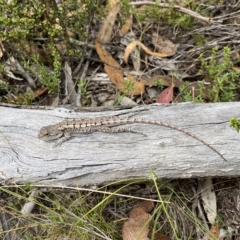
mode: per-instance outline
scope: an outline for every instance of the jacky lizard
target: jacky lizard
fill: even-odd
[[[115,116],[111,117],[101,117],[93,119],[91,118],[82,118],[66,119],[54,125],[45,126],[40,129],[38,136],[38,138],[47,141],[54,140],[58,139],[54,145],[57,146],[70,139],[71,137],[71,133],[89,133],[98,131],[101,132],[116,133],[123,132],[142,133],[134,130],[130,128],[126,128],[122,127],[113,128],[111,127],[134,123],[150,124],[163,126],[169,128],[179,131],[197,140],[205,145],[220,156],[223,160],[227,162],[223,155],[210,145],[193,134],[186,131],[176,126],[165,123],[158,121],[149,120],[143,119],[130,118],[128,117],[122,118]]]

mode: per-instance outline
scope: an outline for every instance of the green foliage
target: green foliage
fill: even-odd
[[[8,103],[23,105],[27,105],[32,104],[32,103],[34,100],[34,94],[32,91],[28,91],[24,92],[18,87],[12,86],[7,82],[3,81],[0,80],[0,94],[4,95],[3,96],[3,101],[4,101]],[[7,93],[10,92],[12,93],[9,95],[4,96],[5,93]]]
[[[58,86],[60,82],[61,66],[61,59],[60,55],[57,50],[53,47],[52,46],[53,65],[53,71],[50,71],[47,67],[42,64],[39,63],[39,55],[36,54],[32,55],[32,59],[37,66],[39,66],[39,81],[46,86],[49,92],[57,93],[58,91]],[[30,65],[29,61],[24,63],[25,68],[29,68],[30,70]]]
[[[122,23],[122,25],[125,21],[125,20],[129,18],[130,15],[131,17],[132,11],[135,11],[131,4],[130,5],[129,0],[122,0],[121,2],[120,0],[121,12],[122,15],[120,20]]]
[[[49,91],[50,92],[57,93],[57,87],[59,82],[60,81],[56,79],[53,74],[46,69],[46,67],[42,66],[40,68],[41,74],[41,78],[39,79],[41,83],[45,85]]]
[[[124,93],[122,92],[117,92],[117,104],[120,104],[123,99],[126,95],[129,95],[134,91],[135,87],[135,82],[131,80],[124,80],[123,83]]]
[[[32,103],[34,99],[34,93],[31,91],[25,91],[27,92],[18,95],[16,100],[15,100],[11,102],[18,105],[28,105],[32,104]]]
[[[192,99],[192,95],[191,91],[187,90],[186,91],[186,87],[180,87],[180,91],[183,96],[184,100],[198,102],[203,102],[203,96],[210,96],[207,99],[213,102],[219,102],[232,101],[235,96],[235,91],[237,87],[237,81],[240,75],[240,72],[233,71],[231,68],[233,67],[233,63],[231,59],[230,54],[231,53],[230,48],[226,47],[224,48],[221,60],[218,56],[219,52],[217,47],[213,48],[211,53],[210,60],[206,60],[201,54],[199,58],[201,63],[201,67],[200,71],[204,76],[204,82],[208,83],[210,87],[207,87],[202,83],[199,84],[199,94]]]
[[[184,100],[184,101],[189,102],[194,101],[196,103],[200,103],[204,102],[203,98],[202,97],[202,88],[203,84],[200,83],[199,86],[200,92],[196,97],[195,95],[193,99],[193,95],[191,90],[190,92],[190,88],[183,86],[179,87],[180,94],[181,94]]]
[[[9,91],[10,87],[9,83],[8,83],[4,81],[1,81],[0,79],[0,93],[3,92],[7,91],[5,92]]]
[[[62,58],[68,58],[69,63],[75,61],[82,57],[84,52],[83,47],[73,48],[70,37],[78,38],[84,41],[87,36],[87,30],[86,26],[90,25],[94,19],[100,19],[103,14],[104,5],[99,6],[99,1],[83,0],[79,1],[73,0],[62,1],[58,6],[54,0],[48,1],[43,0],[37,1],[28,0],[20,2],[15,0],[8,3],[6,1],[0,0],[0,23],[2,30],[0,33],[0,37],[5,45],[8,47],[8,54],[13,56],[25,63],[25,67],[29,70],[37,65],[39,72],[37,77],[39,81],[47,87],[50,92],[57,93],[62,71]],[[55,42],[57,38],[59,42]]]
[[[37,27],[40,23],[40,17],[44,8],[43,9],[43,5],[37,2],[33,5],[30,0],[29,2],[26,1],[21,3],[17,1],[10,1],[12,2],[8,4],[4,3],[6,4],[1,3],[0,8],[1,13],[5,13],[0,15],[0,25],[6,29],[8,30],[6,31],[1,31],[0,33],[0,37],[1,37],[5,40],[12,39],[10,40],[19,39],[25,39],[30,33],[33,27]]]
[[[80,89],[82,100],[83,105],[87,105],[89,102],[89,101],[86,97],[92,92],[88,91],[87,91],[86,87],[88,82],[86,81],[88,80],[79,80],[78,79],[77,84],[78,89]]]
[[[234,117],[230,119],[230,127],[234,128],[238,133],[240,129],[240,119]]]
[[[165,18],[167,19],[168,24],[173,25],[184,28],[185,29],[189,29],[193,27],[194,21],[195,19],[189,15],[185,14],[181,14],[177,12],[171,12],[171,14],[169,15],[165,14]]]
[[[31,91],[22,92],[22,90],[18,87],[13,87],[7,84],[0,84],[0,90],[8,90],[6,91],[13,93],[10,95],[15,97],[14,98],[12,97],[4,96],[5,101],[8,103],[10,103],[20,105],[31,105],[34,100],[34,93]]]
[[[154,79],[153,84],[155,86],[156,86],[161,90],[163,90],[164,86],[161,79]]]
[[[218,52],[218,48],[216,47],[212,49],[212,52],[210,61],[205,60],[205,59],[202,54],[199,58],[201,62],[201,71],[205,76],[205,81],[211,83],[212,87],[209,91],[209,93],[213,102],[225,101],[229,101],[233,100],[234,96],[235,96],[236,82],[240,75],[240,72],[236,72],[230,69],[234,66],[231,60],[230,53],[231,52],[229,47],[225,47],[223,50],[223,57],[221,61],[218,60],[217,56]]]
[[[187,91],[185,86],[180,86],[182,87],[179,87],[180,94],[183,96],[183,100],[188,102],[193,101],[192,92],[191,91]]]
[[[122,101],[125,96],[126,95],[121,92],[119,90],[117,93],[117,106],[119,103],[120,105]]]
[[[52,37],[67,37],[67,27],[76,33],[78,33],[82,40],[84,40],[86,35],[86,26],[89,22],[89,17],[97,14],[101,12],[101,7],[98,7],[95,1],[87,0],[82,0],[80,4],[83,7],[79,8],[79,2],[74,0],[69,0],[65,1],[59,6],[56,5],[55,1],[42,1],[44,0],[37,1],[27,0],[23,2],[16,1],[12,1],[6,5],[5,1],[1,0],[2,4],[0,6],[1,15],[0,18],[0,25],[8,31],[1,31],[0,35],[4,40],[11,39],[26,39],[34,34],[38,35],[40,28],[42,33],[47,34]],[[69,7],[71,7],[72,15],[71,17],[66,17],[69,12]]]
[[[199,47],[203,46],[206,41],[203,36],[197,33],[193,33],[195,34],[192,34],[192,36],[195,40],[195,42],[196,46],[200,46]]]
[[[80,90],[82,95],[88,95],[90,92],[86,90],[87,82],[87,80],[78,80],[77,83],[77,85]]]
[[[146,6],[142,11],[138,11],[136,8],[135,11],[136,11],[135,16],[138,22],[142,22],[141,23],[147,19],[152,19],[154,21],[158,21],[160,20],[162,16],[162,12],[161,7],[160,9],[157,3],[154,5]]]
[[[135,88],[135,82],[131,80],[126,80],[123,82],[123,86],[125,94],[128,95],[132,93],[130,92],[133,92]]]

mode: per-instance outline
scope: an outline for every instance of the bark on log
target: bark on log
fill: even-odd
[[[189,103],[165,106],[158,105],[142,107],[135,109],[120,111],[98,112],[71,112],[65,109],[43,110],[15,109],[0,106],[0,179],[2,183],[9,178],[18,183],[25,183],[30,181],[36,184],[55,184],[80,186],[97,185],[121,179],[138,177],[145,178],[151,178],[151,169],[160,178],[177,178],[229,176],[240,176],[240,134],[229,127],[229,119],[234,116],[240,118],[240,103],[198,104]],[[157,120],[180,127],[197,136],[218,150],[227,159],[226,163],[213,151],[198,141],[181,132],[161,126],[145,124],[131,124],[130,127],[142,132],[148,136],[129,133],[104,133],[98,132],[90,134],[79,134],[56,148],[52,148],[53,142],[44,142],[37,138],[40,127],[59,122],[65,117],[72,118],[97,117],[101,116],[116,115],[122,113],[129,113],[139,110],[134,117]]]

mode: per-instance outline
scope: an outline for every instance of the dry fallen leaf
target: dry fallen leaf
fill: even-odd
[[[152,37],[152,42],[159,53],[166,54],[169,56],[171,56],[175,54],[179,45],[176,45],[173,43],[168,39],[166,39],[159,35],[158,34],[157,32],[153,32]]]
[[[128,91],[128,90],[124,85],[125,80],[124,80],[123,76],[123,72],[119,63],[112,57],[110,53],[105,50],[100,43],[98,39],[96,39],[95,44],[96,50],[101,60],[105,63],[104,68],[110,79],[116,86],[119,90],[128,95],[139,95],[144,93],[145,91],[144,85],[142,82],[138,82],[133,78],[127,80],[134,82],[133,83],[133,89],[132,91]]]
[[[131,15],[125,22],[120,31],[120,36],[124,36],[130,29],[132,26],[133,21],[133,17]]]
[[[232,69],[236,71],[236,72],[240,71],[240,67],[232,67]]]
[[[173,99],[173,89],[174,85],[172,83],[172,85],[163,90],[159,95],[158,99],[155,101],[158,103],[163,103],[167,104],[171,102]]]
[[[166,236],[168,235],[158,233],[157,231],[155,234],[154,232],[154,240],[171,240],[170,237]],[[150,231],[149,236],[153,235],[152,234],[152,230],[150,227]]]
[[[112,34],[113,24],[119,11],[119,6],[120,0],[110,0],[107,8],[108,10],[108,14],[100,28],[98,35],[98,36],[95,41],[95,44],[96,50],[101,60],[105,63],[104,68],[110,79],[116,86],[119,90],[128,95],[139,95],[144,93],[145,89],[143,83],[139,82],[138,83],[135,79],[130,80],[133,82],[131,89],[129,89],[125,86],[124,85],[125,81],[123,77],[123,72],[120,65],[111,55],[111,54],[104,49],[101,44],[109,42]]]
[[[145,201],[133,207],[132,211],[130,213],[129,220],[123,224],[122,234],[123,240],[149,240],[148,236],[149,230],[149,213],[153,208],[153,203],[149,201]]]
[[[38,90],[34,91],[34,99],[35,99],[44,94],[48,92],[48,89],[46,88],[39,89],[41,88],[37,89]]]
[[[219,225],[215,223],[215,224],[212,225],[210,230],[210,234],[209,235],[208,240],[215,240],[219,238],[220,231],[219,226]]]
[[[143,44],[139,41],[136,41],[138,40],[132,42],[126,47],[124,57],[124,62],[126,63],[128,62],[128,58],[130,54],[135,48],[136,46],[140,46],[146,53],[152,56],[161,57],[166,57],[174,55],[174,53],[161,53],[153,52],[150,50]]]

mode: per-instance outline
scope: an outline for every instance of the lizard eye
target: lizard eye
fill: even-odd
[[[49,141],[57,139],[60,137],[61,137],[62,133],[60,130],[60,132],[51,130],[51,129],[48,128],[50,127],[42,127],[39,132],[38,137],[40,139],[45,141]]]

